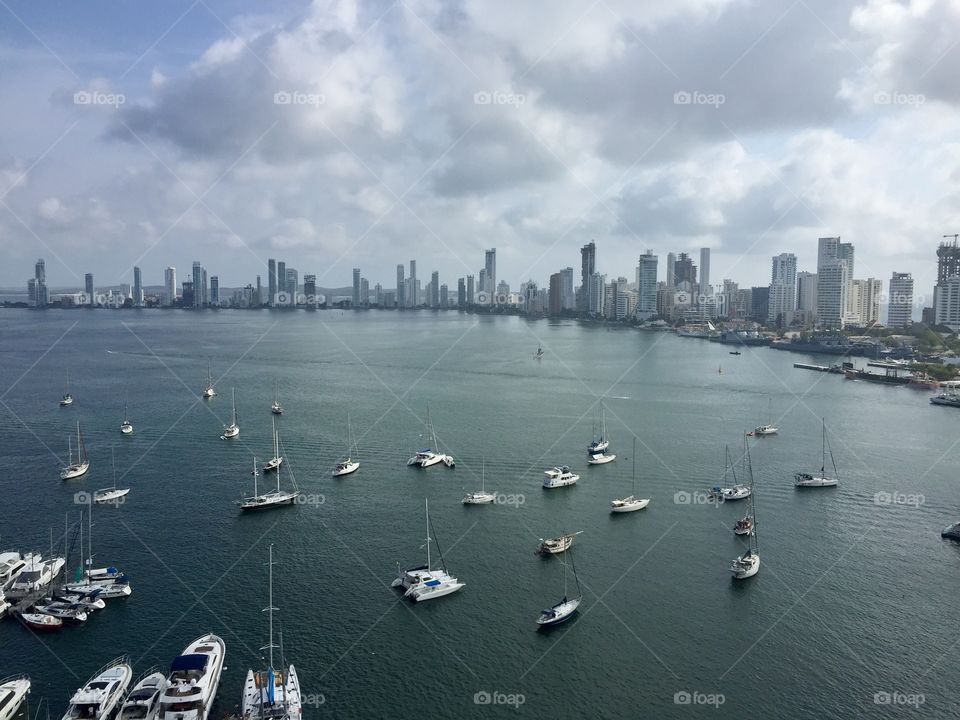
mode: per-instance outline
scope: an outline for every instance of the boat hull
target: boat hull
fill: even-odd
[[[626,513],[633,512],[644,509],[649,505],[650,499],[624,499],[622,500],[616,500],[611,503],[611,513]]]
[[[587,461],[588,465],[600,465],[609,463],[615,460],[617,455],[612,454],[610,455],[592,455]]]
[[[562,623],[571,618],[577,610],[581,602],[581,598],[562,602],[552,608],[549,613],[543,612],[537,620],[538,627],[551,627]]]
[[[809,488],[836,487],[838,484],[838,479],[829,477],[801,474],[799,473],[795,475],[795,487],[800,488]]]
[[[358,470],[360,466],[360,462],[351,462],[347,463],[343,463],[343,467],[339,466],[332,471],[332,477],[340,477],[352,474]]]
[[[760,555],[754,554],[748,562],[743,562],[743,558],[740,558],[732,564],[731,568],[732,578],[736,580],[746,579],[757,574],[760,566]]]
[[[60,478],[63,480],[72,480],[81,477],[87,473],[89,469],[89,462],[85,462],[77,465],[72,465],[62,469],[60,473]]]

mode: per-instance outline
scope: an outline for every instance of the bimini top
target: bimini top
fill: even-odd
[[[171,672],[195,671],[204,671],[209,660],[209,656],[205,654],[188,654],[179,656],[174,659],[171,665]]]

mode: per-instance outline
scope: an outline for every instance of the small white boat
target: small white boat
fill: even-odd
[[[611,500],[611,513],[624,513],[637,511],[646,508],[649,504],[650,498],[636,498],[636,436],[633,440],[632,472],[633,494],[624,498]]]
[[[568,466],[558,466],[551,469],[544,471],[543,487],[549,489],[567,486],[575,484],[581,477],[577,474],[573,473]]]
[[[752,492],[749,486],[738,484],[731,487],[714,486],[708,493],[709,497],[714,498],[719,498],[725,501],[735,501],[749,498]]]
[[[431,527],[429,517],[428,502],[425,498],[427,564],[422,566],[403,571],[398,567],[397,578],[391,583],[391,587],[398,588],[404,591],[404,597],[408,597],[417,602],[438,598],[456,592],[466,585],[447,573],[443,557],[438,545],[442,569],[431,569],[431,560],[430,543],[434,541],[430,536]]]
[[[100,592],[101,588],[98,586],[93,586],[89,591],[81,593],[75,593],[64,590],[60,590],[55,599],[67,602],[77,604],[81,606],[89,613],[104,609],[106,606],[104,599],[100,597]]]
[[[70,480],[78,478],[86,474],[89,469],[90,465],[80,429],[80,425],[78,420],[77,425],[78,451],[76,460],[74,460],[72,449],[72,438],[68,437],[68,465],[60,470],[60,478],[63,480]]]
[[[0,679],[0,720],[10,720],[16,716],[30,691],[31,683],[29,676],[22,674]]]
[[[276,470],[280,467],[283,462],[283,457],[280,453],[279,448],[279,438],[274,420],[273,425],[274,457],[263,465],[263,469],[264,473]]]
[[[735,534],[740,536],[753,534],[755,526],[754,511],[754,505],[755,499],[751,491],[748,510],[744,517],[736,521],[733,529]],[[754,477],[752,471],[752,463],[749,452],[749,447],[745,440],[744,447],[744,473],[748,481],[749,486],[752,492],[754,485]]]
[[[83,687],[77,690],[73,696],[62,720],[76,720],[87,719],[106,720],[112,718],[120,704],[132,679],[132,668],[126,658],[118,658],[104,667]]]
[[[352,431],[349,414],[347,415],[347,438],[348,442],[347,457],[336,464],[332,472],[332,477],[341,477],[351,474],[357,470],[360,465],[359,461],[354,459],[354,454],[358,454],[358,450],[355,439],[352,438]]]
[[[778,433],[778,428],[771,422],[759,426],[747,433],[747,436],[752,437],[758,437],[774,435]],[[768,417],[772,418],[772,398],[769,398],[768,405]]]
[[[568,550],[572,545],[576,536],[584,531],[578,531],[573,533],[569,533],[555,538],[544,539],[540,537],[540,544],[535,554],[559,554]]]
[[[120,427],[121,433],[127,435],[132,434],[133,430],[133,427],[128,418],[127,409],[127,401],[125,397],[124,406],[124,418]]]
[[[232,389],[232,411],[230,424],[225,427],[221,438],[225,439],[237,437],[240,433],[240,429],[237,423],[236,407],[235,402],[235,390]]]
[[[208,359],[208,369],[207,378],[204,390],[202,394],[202,398],[208,399],[213,397],[217,394],[215,390],[213,382],[210,367],[210,363]]]
[[[84,594],[89,595],[97,591],[96,597],[103,600],[118,599],[129,597],[132,593],[132,588],[129,584],[123,583],[100,584],[92,582],[84,581],[83,582],[67,584],[64,589],[67,593],[76,594]]]
[[[280,483],[280,472],[276,472],[276,489],[261,494],[258,490],[257,478],[258,474],[255,457],[253,463],[254,495],[242,498],[239,503],[242,512],[268,509],[276,507],[293,505],[301,494],[292,473],[291,478],[293,485],[293,490],[281,490]]]
[[[167,686],[167,680],[162,672],[151,670],[134,683],[133,688],[123,701],[116,720],[155,720],[159,711],[160,698]]]
[[[598,454],[592,455],[587,460],[587,465],[597,465],[606,464],[615,460],[616,458],[616,454],[607,454],[602,453]]]
[[[279,400],[279,382],[277,379],[275,382],[275,396],[274,400],[271,405],[271,412],[276,415],[282,414],[284,410],[282,405]]]
[[[798,472],[794,474],[795,487],[801,488],[812,487],[834,487],[838,485],[839,481],[839,476],[834,458],[827,435],[825,425],[825,421],[822,423],[822,465],[820,471],[812,473],[804,472]],[[826,471],[826,457],[828,450],[833,468],[833,475],[829,475]]]
[[[216,697],[225,658],[225,643],[219,636],[208,634],[190,643],[178,657],[172,662],[166,686],[161,696],[158,720],[207,720],[209,716]]]
[[[462,498],[462,504],[489,504],[495,502],[496,498],[496,492],[489,492],[485,490],[485,460],[482,458],[481,485],[481,490],[469,493]]]
[[[557,625],[569,619],[576,611],[582,601],[582,593],[580,592],[579,583],[573,561],[573,554],[571,550],[570,557],[571,568],[573,568],[578,591],[578,596],[573,598],[568,598],[567,589],[566,562],[563,563],[564,587],[564,595],[562,600],[549,608],[542,610],[537,620],[537,626],[544,627]]]

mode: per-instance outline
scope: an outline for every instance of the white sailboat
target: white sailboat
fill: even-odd
[[[427,564],[423,566],[401,571],[398,564],[398,576],[390,586],[404,590],[404,597],[408,597],[418,602],[438,598],[460,590],[466,585],[447,573],[443,557],[438,545],[442,570],[436,570],[431,567],[431,560],[430,543],[434,541],[430,536],[431,527],[429,517],[428,499],[425,499]]]
[[[256,458],[253,459],[254,492],[252,496],[244,497],[238,503],[242,511],[262,510],[287,505],[293,505],[301,494],[297,486],[295,478],[290,471],[293,490],[281,490],[280,483],[280,471],[276,472],[276,488],[264,493],[259,493],[257,481],[258,473]],[[289,471],[289,463],[287,466]]]
[[[568,598],[567,586],[566,563],[563,563],[564,587],[564,594],[562,600],[550,607],[541,611],[537,621],[537,626],[544,627],[557,625],[569,619],[576,611],[582,601],[582,596],[571,550],[569,557],[571,566],[573,569],[576,582],[578,595],[573,598]]]
[[[117,501],[124,497],[130,492],[130,488],[117,488],[116,483],[116,476],[115,459],[113,449],[111,449],[111,455],[113,478],[113,486],[110,488],[104,488],[95,491],[93,501],[99,504],[114,503],[119,504]]]
[[[760,557],[758,549],[758,543],[756,522],[755,501],[752,493],[750,498],[750,512],[753,518],[753,527],[748,536],[748,550],[731,563],[730,569],[733,579],[742,580],[756,575],[760,567]],[[750,472],[752,478],[752,465],[749,455],[749,447],[747,447],[747,463],[751,468]]]
[[[749,448],[746,438],[744,438],[744,460],[743,473],[751,491],[748,510],[745,516],[735,522],[734,531],[735,535],[749,535],[753,533],[755,524],[754,517],[754,501],[753,497],[754,479],[752,471],[752,462],[750,461]]]
[[[65,391],[59,403],[61,407],[72,405],[74,401],[73,395],[69,392],[69,371],[67,371],[66,376],[67,377]]]
[[[611,501],[611,513],[623,513],[632,512],[646,508],[649,504],[650,498],[640,498],[636,497],[636,437],[634,437],[633,442],[632,475],[632,483],[633,493],[629,496]]]
[[[235,402],[235,389],[232,388],[232,405],[231,420],[230,424],[226,426],[220,439],[225,439],[237,437],[240,433],[240,429],[237,423],[236,407]]]
[[[454,467],[455,463],[453,457],[440,452],[435,429],[430,418],[430,408],[427,404],[426,423],[426,437],[432,441],[432,447],[423,449],[419,451],[407,461],[407,466],[417,466],[423,468],[427,468],[442,462],[449,467]]]
[[[128,418],[127,400],[125,396],[124,405],[124,417],[120,429],[121,433],[127,435],[132,434],[133,430],[132,424]]]
[[[540,537],[540,544],[534,554],[559,554],[568,550],[572,545],[577,535],[582,534],[582,530],[577,532],[565,534],[555,538],[544,539]]]
[[[481,481],[481,490],[469,493],[462,498],[462,504],[489,504],[495,502],[496,498],[496,492],[489,492],[485,490],[485,459],[482,458]]]
[[[827,434],[824,420],[822,426],[822,465],[820,471],[815,473],[799,472],[795,473],[795,486],[799,488],[802,487],[833,487],[838,485],[839,480],[839,476],[834,458]],[[828,450],[833,468],[833,474],[829,475],[826,470],[826,457]]]
[[[735,468],[733,465],[729,451],[729,446],[725,446],[724,484],[712,487],[708,493],[709,497],[726,501],[734,501],[748,498],[752,493],[752,488],[739,482],[737,478]],[[734,482],[733,486],[728,486],[727,478],[728,474],[732,474]]]
[[[284,410],[282,405],[279,400],[279,381],[275,379],[275,396],[273,402],[271,406],[271,412],[276,415],[282,414]]]
[[[766,424],[757,427],[748,433],[746,434],[751,437],[759,437],[773,435],[778,433],[778,428],[773,424],[772,407],[772,398],[770,398],[768,402],[768,417],[770,421]]]
[[[356,441],[352,436],[352,429],[350,421],[349,412],[347,418],[347,455],[345,459],[337,463],[332,472],[332,477],[339,477],[351,474],[357,470],[361,464],[353,456],[358,454],[358,449],[356,445]]]
[[[77,573],[79,578],[76,582],[66,584],[63,589],[69,593],[88,593],[94,590],[98,591],[96,597],[106,600],[110,599],[127,597],[133,592],[125,573],[113,565],[97,568],[93,568],[92,533],[92,517],[93,503],[88,507],[88,542],[87,549],[88,553]],[[80,552],[83,553],[82,519],[81,513],[81,527]]]
[[[279,448],[279,439],[278,432],[276,428],[275,419],[273,425],[274,454],[273,458],[264,464],[263,469],[264,473],[279,469],[283,461],[283,457],[280,453]]]
[[[545,353],[544,352],[542,345],[538,345],[538,348],[535,354],[534,353],[534,358],[538,360],[542,359]]]
[[[273,612],[277,609],[273,605],[273,544],[269,548],[269,604],[263,611],[268,613],[269,621],[269,644],[264,649],[268,650],[268,663],[266,669],[258,671],[251,669],[247,673],[243,689],[242,708],[242,717],[246,720],[300,720],[302,716],[302,701],[300,685],[294,665],[290,664],[286,670],[275,670],[273,651],[278,647],[274,644],[273,633]]]
[[[63,480],[70,480],[78,478],[86,474],[89,469],[90,464],[80,429],[80,425],[78,420],[77,425],[78,453],[75,462],[72,451],[72,438],[68,437],[68,465],[60,470],[60,478]]]
[[[205,400],[213,397],[217,394],[215,390],[210,367],[210,362],[208,358],[208,369],[206,383],[202,395]]]
[[[550,489],[572,485],[580,479],[579,475],[572,472],[569,466],[557,466],[544,472],[543,488]]]
[[[594,437],[592,441],[588,446],[588,455],[592,456],[597,455],[602,455],[609,446],[609,441],[606,435],[605,414],[605,410],[602,400],[600,406],[600,432],[598,437],[596,433],[596,422],[594,426]]]
[[[225,642],[219,637],[211,633],[195,640],[186,647],[181,655],[174,659],[167,680],[167,686],[161,697],[158,720],[208,720],[217,692],[225,660]]]
[[[61,720],[79,720],[83,719],[100,720],[110,720],[120,704],[132,679],[132,668],[127,658],[121,657],[109,663],[94,675],[86,685],[75,692],[65,713]]]

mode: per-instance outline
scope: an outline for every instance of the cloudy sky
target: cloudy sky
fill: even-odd
[[[99,285],[131,280],[133,264],[142,266],[145,284],[159,284],[167,264],[185,272],[197,258],[228,287],[252,282],[271,256],[317,276],[321,286],[348,285],[352,266],[392,287],[396,264],[416,257],[421,277],[435,268],[448,283],[482,267],[484,247],[498,247],[498,276],[513,285],[579,263],[578,247],[595,238],[601,271],[632,278],[638,254],[713,248],[712,281],[730,277],[743,285],[768,284],[771,254],[796,251],[800,269],[815,269],[816,237],[836,234],[856,244],[856,276],[888,279],[891,271],[913,271],[920,294],[935,282],[935,248],[943,233],[960,232],[960,82],[960,2],[921,0],[774,0],[557,0],[547,3],[506,0],[180,1],[145,3],[132,0],[1,0],[0,19],[0,286],[22,285],[42,255],[51,286],[78,285],[84,272],[93,271]]]

